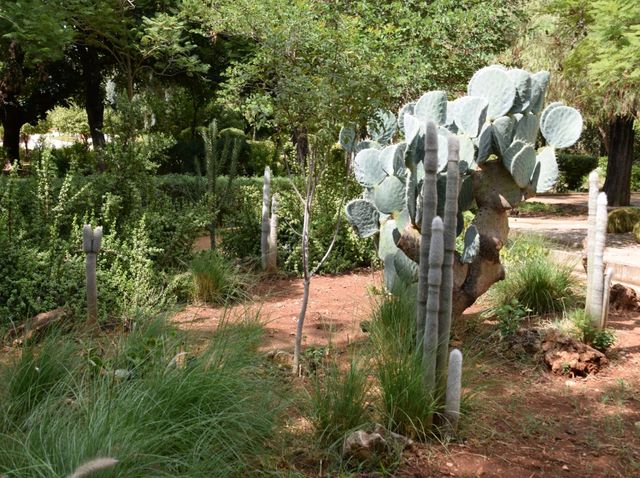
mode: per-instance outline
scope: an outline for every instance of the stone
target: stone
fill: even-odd
[[[609,297],[610,310],[617,313],[635,312],[640,311],[640,299],[634,289],[618,283],[612,286]]]
[[[597,350],[583,343],[565,335],[555,332],[551,332],[544,339],[542,343],[543,358],[546,365],[550,368],[553,373],[572,376],[584,376],[596,373],[608,363],[606,356]]]

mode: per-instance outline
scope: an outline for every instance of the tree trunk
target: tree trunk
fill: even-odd
[[[85,91],[85,107],[91,136],[94,149],[99,149],[105,145],[105,139],[103,131],[104,109],[104,92],[102,88],[102,70],[98,55],[94,48],[87,47],[81,56],[82,60],[83,76]]]
[[[3,140],[3,146],[7,155],[7,158],[11,161],[19,160],[20,140],[20,132],[21,128],[24,123],[20,106],[17,103],[17,101],[13,101],[7,102],[2,106],[2,124],[4,129]]]
[[[630,203],[630,193],[631,173],[633,158],[633,154],[634,132],[633,128],[634,120],[633,116],[616,116],[609,122],[609,134],[608,139],[609,151],[606,175],[606,179],[603,190],[607,195],[609,206],[628,206]]]

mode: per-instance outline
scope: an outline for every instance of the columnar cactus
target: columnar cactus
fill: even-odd
[[[83,250],[86,254],[86,277],[87,299],[87,309],[88,323],[91,325],[97,325],[98,321],[97,296],[96,266],[97,260],[97,254],[100,250],[102,237],[102,227],[97,227],[92,230],[92,226],[87,224],[83,228]]]
[[[438,373],[436,366],[436,361],[439,343],[438,318],[442,280],[442,269],[444,252],[443,225],[442,220],[437,216],[432,220],[431,237],[428,259],[428,291],[424,330],[424,336],[422,341],[424,385],[428,394],[434,395],[436,390],[436,377]],[[418,346],[420,346],[420,337],[418,337]]]
[[[595,225],[596,221],[597,199],[599,191],[598,181],[599,179],[598,170],[596,169],[589,174],[588,181],[589,186],[588,199],[588,211],[587,248],[587,279],[586,304],[590,304],[593,291],[593,282],[592,278],[593,274],[593,269],[595,245],[595,233],[596,229]]]
[[[463,355],[458,349],[453,349],[449,356],[449,361],[447,377],[444,416],[446,421],[445,425],[449,434],[454,434],[457,429],[460,413],[461,391],[462,365]]]
[[[278,195],[274,193],[271,203],[271,214],[269,228],[268,246],[267,263],[267,271],[274,273],[277,269],[277,240],[278,218],[277,214],[278,200]]]
[[[593,264],[589,270],[591,274],[587,279],[590,284],[591,292],[586,308],[587,313],[590,317],[595,327],[601,327],[602,321],[603,310],[605,306],[604,300],[605,296],[604,288],[605,288],[604,251],[606,242],[607,220],[607,198],[606,193],[599,193],[597,198],[594,239],[593,244]]]
[[[270,227],[270,222],[269,213],[271,198],[271,172],[269,166],[266,166],[264,171],[263,186],[262,208],[261,231],[261,249],[262,269],[266,271],[268,264],[269,243]]]

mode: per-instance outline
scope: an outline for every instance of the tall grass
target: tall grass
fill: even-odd
[[[311,396],[311,418],[318,437],[321,443],[330,446],[336,444],[349,432],[369,422],[369,413],[367,409],[370,387],[368,371],[365,367],[352,360],[347,370],[341,370],[339,364],[334,362],[323,367],[312,381]]]
[[[246,276],[239,271],[226,257],[215,251],[206,251],[196,255],[192,261],[191,266],[194,282],[194,293],[197,300],[208,303],[219,304],[224,304],[245,298],[247,295],[246,291],[248,286]]]
[[[561,312],[576,304],[578,300],[576,289],[577,281],[573,275],[571,265],[554,262],[548,253],[549,249],[547,244],[539,237],[525,237],[521,236],[513,242],[504,255],[506,264],[506,280],[497,283],[492,287],[491,294],[493,299],[497,306],[511,303],[515,300],[525,309],[530,310],[533,315],[541,315]]]
[[[27,350],[15,365],[4,370],[5,388],[0,383],[0,473],[12,477],[65,477],[79,465],[97,457],[110,457],[119,460],[117,465],[98,474],[102,477],[175,477],[248,476],[256,473],[267,450],[267,441],[274,429],[279,410],[278,385],[263,372],[257,348],[263,330],[255,323],[238,325],[222,325],[204,352],[190,357],[183,366],[177,366],[174,359],[183,341],[180,335],[164,326],[156,324],[117,343],[113,353],[79,351],[77,346],[70,346],[71,339],[56,339],[37,350]],[[37,364],[52,364],[43,369]]]
[[[380,401],[379,412],[387,428],[406,436],[424,439],[428,435],[433,415],[436,410],[436,404],[433,398],[426,395],[423,383],[422,355],[418,353],[415,344],[415,298],[407,292],[396,296],[384,296],[379,299],[374,309],[371,325],[371,337],[374,355],[375,371],[380,389]]]

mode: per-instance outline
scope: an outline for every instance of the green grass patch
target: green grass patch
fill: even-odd
[[[27,349],[17,362],[3,369],[0,390],[0,473],[10,477],[44,477],[67,476],[79,465],[97,457],[109,457],[119,460],[114,467],[101,472],[100,477],[176,477],[249,476],[257,473],[269,452],[268,442],[275,428],[281,407],[278,384],[264,371],[257,349],[263,330],[257,323],[249,322],[237,325],[223,324],[202,353],[181,355],[185,349],[185,336],[157,321],[109,345],[106,341],[79,342],[68,337],[48,338],[42,347]]]
[[[194,298],[199,301],[214,304],[223,304],[238,301],[247,297],[248,278],[223,255],[215,251],[205,251],[198,254],[192,259],[191,268],[194,284]]]

